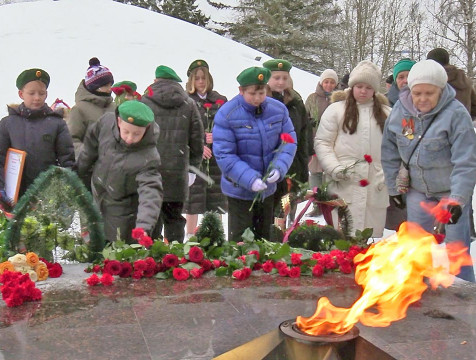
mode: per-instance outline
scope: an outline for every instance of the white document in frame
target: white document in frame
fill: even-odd
[[[23,168],[24,162],[25,162],[26,152],[10,148],[7,153],[5,167],[5,190],[7,195],[17,203],[18,198],[18,194],[20,186]]]

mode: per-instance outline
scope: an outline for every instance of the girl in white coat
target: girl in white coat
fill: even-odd
[[[342,101],[332,103],[324,112],[314,141],[315,150],[329,182],[329,192],[336,194],[348,204],[352,219],[353,231],[368,228],[373,228],[373,237],[382,237],[388,204],[388,194],[384,180],[384,176],[381,164],[381,145],[385,120],[391,110],[385,97],[377,92],[380,87],[381,73],[379,67],[369,61],[364,60],[355,67],[349,76],[349,88],[344,92],[333,93],[333,100],[342,97]]]

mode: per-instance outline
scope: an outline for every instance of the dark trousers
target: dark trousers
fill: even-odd
[[[169,242],[176,241],[180,243],[184,242],[185,233],[185,229],[186,219],[182,216],[183,206],[184,206],[183,202],[165,202],[165,200],[162,204],[161,210],[159,218],[152,235],[154,239],[161,237],[162,229],[164,227],[164,236]]]
[[[259,201],[255,202],[253,209],[249,211],[253,201],[243,200],[228,197],[228,240],[237,242],[242,241],[241,236],[247,228],[251,228],[257,239],[262,238],[269,239],[271,225],[274,217],[273,212],[273,207],[274,197],[272,195],[265,198],[263,202]]]

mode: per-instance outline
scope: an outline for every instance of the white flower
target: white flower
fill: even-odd
[[[13,256],[8,258],[8,262],[9,260],[15,267],[20,266],[27,266],[26,256],[23,254],[17,254]]]

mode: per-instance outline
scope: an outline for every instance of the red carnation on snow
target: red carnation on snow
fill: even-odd
[[[61,276],[63,271],[62,267],[61,265],[57,263],[53,263],[48,267],[49,275],[50,278],[57,278]]]
[[[280,136],[281,140],[286,143],[293,143],[295,142],[292,136],[288,133],[282,133]]]

